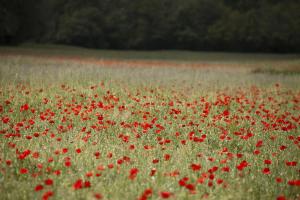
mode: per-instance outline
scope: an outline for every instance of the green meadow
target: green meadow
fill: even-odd
[[[300,199],[300,170],[300,56],[296,54],[261,54],[223,53],[180,51],[134,51],[94,50],[65,46],[27,44],[19,47],[0,47],[0,199],[155,199]]]

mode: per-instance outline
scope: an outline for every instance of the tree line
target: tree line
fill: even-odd
[[[300,52],[300,0],[174,0],[42,0],[11,0],[0,2],[0,45],[12,45],[24,42],[49,43],[75,45],[92,48],[119,49],[141,49],[145,50],[160,49],[177,49],[223,51],[250,51],[273,52]]]

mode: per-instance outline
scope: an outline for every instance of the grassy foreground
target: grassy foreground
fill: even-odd
[[[299,58],[295,56],[284,58],[273,55],[263,61],[260,56],[248,57],[249,65],[242,61],[247,60],[247,56],[233,63],[234,53],[231,61],[212,59],[214,65],[190,68],[189,63],[183,59],[177,62],[186,63],[186,67],[161,66],[129,67],[126,60],[112,67],[96,62],[81,62],[70,60],[45,59],[18,52],[18,55],[8,55],[7,50],[0,58],[0,199],[205,199],[300,199],[300,159],[300,91]],[[33,55],[40,55],[35,51]],[[240,63],[241,67],[235,67]]]

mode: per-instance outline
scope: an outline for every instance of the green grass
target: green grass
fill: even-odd
[[[297,69],[298,57],[294,55],[269,55],[181,52],[177,51],[149,52],[130,52],[91,50],[70,47],[42,46],[15,48],[1,47],[0,54],[0,115],[0,199],[40,199],[48,191],[54,192],[50,199],[95,199],[94,195],[99,193],[106,199],[138,199],[146,188],[151,188],[154,194],[148,199],[161,199],[160,193],[165,190],[173,194],[169,199],[203,199],[206,195],[208,199],[275,199],[279,196],[284,196],[288,199],[296,199],[300,197],[299,186],[292,186],[287,183],[291,180],[299,180],[299,120],[299,108],[300,76],[296,73],[283,73],[255,72],[256,66],[268,62],[268,69]],[[186,63],[186,67],[149,66],[145,67],[126,67],[126,61],[117,66],[109,67],[104,64],[84,62],[66,59],[62,61],[56,59],[57,56],[80,56],[83,61],[94,57],[114,59],[163,59]],[[215,166],[219,167],[214,173],[213,186],[208,187],[209,177],[202,185],[196,181],[205,173],[209,176],[209,169]],[[189,182],[195,186],[195,195],[177,182],[184,177],[189,177]],[[199,68],[189,68],[190,58],[194,62],[213,62],[215,65]],[[91,187],[74,190],[73,185],[79,179],[91,182]],[[206,137],[203,142],[196,142],[190,139],[189,135],[193,130],[199,139],[204,133]],[[27,149],[31,150],[30,155],[23,160],[19,159],[16,149],[22,152]],[[134,181],[129,179],[129,171],[136,167],[139,171]],[[236,168],[244,160],[250,164],[241,171]],[[200,171],[192,171],[190,164],[201,164]],[[236,132],[240,132],[244,136],[252,132],[252,137],[243,140]],[[130,157],[130,161],[120,164],[116,163],[125,156]],[[285,161],[297,161],[297,166],[287,166]],[[262,121],[272,124],[277,127],[264,128]],[[231,139],[220,140],[224,130]],[[70,158],[72,164],[69,168],[65,166],[66,157]],[[262,174],[264,167],[270,167],[271,174]],[[29,170],[28,174],[20,174],[20,168],[25,168]],[[47,185],[43,182],[47,179],[53,179],[53,185]],[[30,105],[28,110],[20,111],[21,106],[26,104]],[[206,105],[211,109],[207,116],[203,115]],[[40,191],[33,190],[40,184],[45,188]],[[228,173],[221,170],[225,165],[231,169]],[[152,168],[156,168],[156,175],[149,176]],[[94,154],[97,150],[102,154],[97,160]],[[266,159],[273,160],[271,165],[263,164]],[[263,141],[262,147],[255,147],[259,140]],[[33,158],[33,152],[39,152],[39,158]],[[175,171],[179,172],[179,176],[168,176]],[[255,149],[261,150],[259,155],[252,154]],[[86,172],[93,172],[93,177],[86,177]],[[145,123],[152,124],[152,128],[144,128]],[[172,142],[164,144],[158,143],[167,139]],[[170,160],[163,159],[166,154],[171,155]],[[9,135],[12,133],[20,133],[20,137]],[[288,148],[283,151],[278,148],[283,145]],[[115,164],[113,169],[107,168],[110,163]],[[217,184],[217,179],[223,179],[223,184]],[[281,183],[276,182],[275,178],[283,178]],[[6,163],[7,159],[13,162],[9,167]],[[293,124],[292,128],[285,130],[288,124]],[[228,153],[220,153],[226,146]],[[157,164],[152,163],[153,159],[160,159]],[[145,150],[145,145],[152,146],[150,150]],[[98,170],[98,166],[105,166],[103,171]],[[60,170],[60,175],[54,175],[55,170]],[[241,67],[232,66],[227,63],[235,63]],[[68,152],[62,153],[62,148],[68,148]],[[224,110],[229,110],[229,114],[226,118]],[[135,145],[134,151],[129,149],[130,145]],[[75,153],[78,148],[82,149],[82,153]],[[186,146],[182,144],[181,140],[187,140]],[[43,165],[42,169],[37,168],[38,163]],[[126,143],[124,135],[130,137]],[[237,153],[242,154],[241,158],[237,158]],[[98,105],[99,101],[103,103],[104,107]],[[99,120],[99,115],[103,116],[103,120]],[[9,122],[5,123],[5,118],[9,118]],[[31,118],[35,123],[29,124]],[[248,61],[254,63],[247,66]],[[48,161],[52,156],[53,162]],[[97,172],[102,176],[96,177]],[[13,143],[16,147],[10,148]],[[30,140],[25,137],[32,136]],[[112,157],[107,157],[110,152]]]
[[[195,52],[191,51],[169,50],[145,51],[132,51],[110,50],[99,50],[89,49],[78,47],[59,45],[48,45],[28,44],[24,44],[17,47],[0,47],[0,53],[16,53],[28,55],[60,56],[78,56],[86,58],[93,58],[120,59],[130,59],[163,60],[193,62],[205,62],[220,63],[224,62],[233,63],[246,64],[244,63],[267,62],[296,62],[300,62],[300,54],[274,54],[244,53],[237,53],[215,52]]]

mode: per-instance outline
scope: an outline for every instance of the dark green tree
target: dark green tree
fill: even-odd
[[[106,47],[105,35],[104,35],[101,24],[102,20],[101,12],[97,8],[93,7],[85,7],[80,9],[69,12],[67,12],[59,18],[58,29],[54,38],[59,42],[68,44],[72,44],[89,47],[98,47],[102,48]]]
[[[127,0],[46,0],[11,0],[9,1],[0,1],[0,44],[16,44],[24,42],[57,43],[97,48],[128,49],[178,49],[201,50],[248,51],[281,52],[300,52],[300,0],[184,0],[141,0],[137,1]]]

